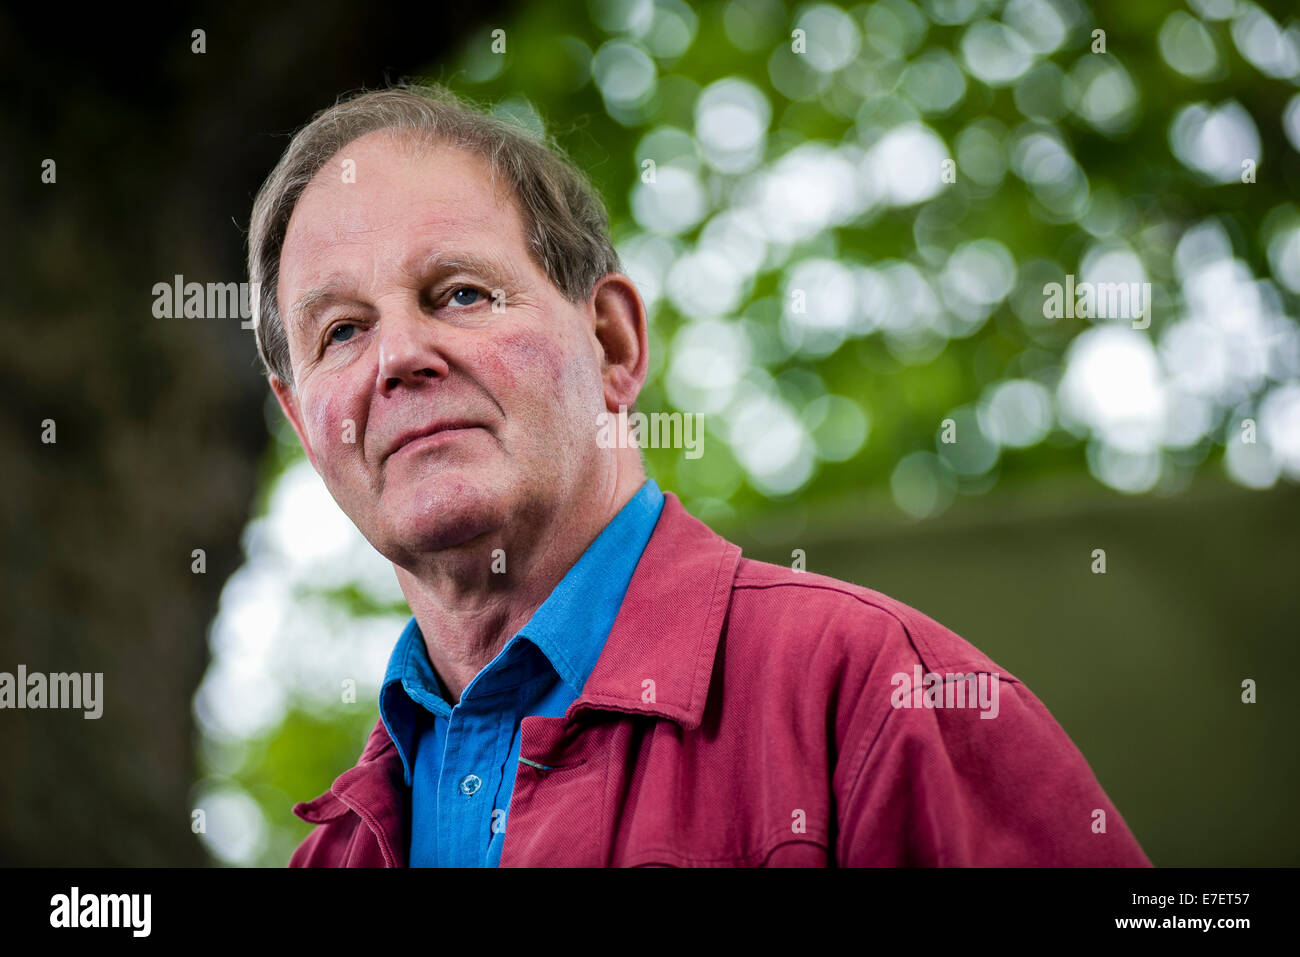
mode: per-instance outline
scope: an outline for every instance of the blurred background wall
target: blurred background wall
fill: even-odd
[[[842,577],[895,596],[951,627],[1028,684],[1066,728],[1156,864],[1297,864],[1300,830],[1286,810],[1297,783],[1294,696],[1300,406],[1300,23],[1288,5],[1225,0],[1139,4],[1046,0],[882,0],[864,4],[595,0],[369,12],[340,2],[175,10],[123,25],[12,9],[0,14],[0,56],[17,85],[2,110],[0,304],[10,347],[0,351],[4,617],[0,672],[104,672],[104,713],[0,710],[0,864],[282,864],[309,828],[288,812],[352,765],[376,716],[375,690],[408,610],[387,567],[332,503],[267,393],[250,333],[236,320],[157,317],[155,283],[244,281],[244,236],[253,195],[295,129],[346,92],[408,77],[437,80],[533,130],[551,132],[607,198],[616,245],[651,314],[651,376],[638,407],[703,416],[703,455],[648,448],[650,474],[751,556]],[[1045,289],[1068,282],[1151,284],[1149,319],[1051,314]],[[1242,680],[1258,682],[1258,703],[1241,702]]]
[[[1252,493],[1209,479],[1175,498],[1156,502],[1130,500],[1073,483],[1052,483],[1013,493],[1004,490],[958,507],[922,529],[881,516],[865,521],[871,505],[857,500],[821,514],[803,508],[776,518],[760,533],[752,526],[724,530],[752,556],[790,566],[792,549],[803,548],[808,570],[863,584],[915,606],[962,635],[1029,686],[1071,736],[1154,863],[1160,866],[1291,866],[1300,861],[1300,831],[1294,823],[1293,798],[1300,786],[1300,758],[1295,744],[1300,708],[1285,679],[1300,663],[1295,624],[1300,618],[1295,539],[1279,529],[1300,527],[1300,495],[1294,487]],[[1260,688],[1257,706],[1242,705],[1242,681],[1249,678]],[[1105,549],[1107,573],[1094,574],[1094,549]]]

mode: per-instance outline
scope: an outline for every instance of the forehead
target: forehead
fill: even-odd
[[[525,268],[526,246],[517,207],[504,187],[494,189],[486,160],[475,153],[441,144],[428,144],[405,132],[382,130],[361,137],[339,150],[322,168],[303,191],[290,219],[281,253],[280,290],[287,293],[326,274],[337,274],[343,269],[371,275],[377,264],[401,265],[406,259],[423,259],[440,250],[496,254]]]

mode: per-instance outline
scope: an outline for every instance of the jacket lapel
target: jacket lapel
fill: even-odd
[[[583,692],[566,711],[566,720],[585,709],[604,709],[661,716],[676,721],[687,730],[698,728],[702,720],[723,623],[730,601],[732,584],[741,555],[740,548],[722,538],[686,511],[677,497],[669,491],[658,522],[636,568],[611,632]]]
[[[400,756],[380,718],[370,734],[358,764],[339,776],[328,791],[312,801],[299,803],[292,809],[296,815],[310,823],[322,824],[335,819],[351,810],[359,816],[369,832],[384,867],[406,867],[409,848],[410,820],[410,790],[406,785]]]

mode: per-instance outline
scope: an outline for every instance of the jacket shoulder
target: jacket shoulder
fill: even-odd
[[[1005,678],[1016,679],[966,639],[920,610],[874,589],[827,576],[742,557],[733,582],[733,620],[747,621],[751,614],[793,641],[809,641],[821,644],[830,636],[843,644],[846,655],[875,654],[891,648],[905,659],[916,659],[929,670],[1000,671]]]
[[[982,866],[1150,866],[1147,858],[1082,755],[1040,700],[1021,682],[956,633],[915,608],[875,590],[822,575],[751,560],[741,560],[735,575],[727,636],[743,671],[764,667],[763,686],[769,693],[774,681],[792,701],[826,701],[834,734],[832,784],[838,811],[835,859],[845,866],[916,864]],[[917,670],[950,682],[959,673],[980,673],[968,693],[909,694]],[[800,754],[813,751],[804,741]]]

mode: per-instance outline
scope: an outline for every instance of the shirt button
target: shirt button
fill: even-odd
[[[469,774],[460,781],[460,788],[463,793],[468,796],[472,796],[481,787],[482,781],[476,774]]]

